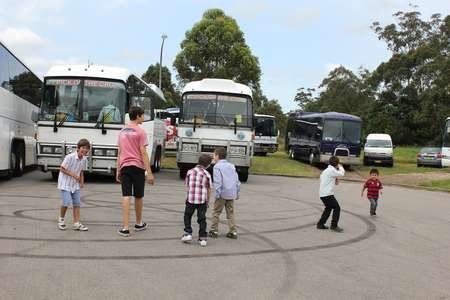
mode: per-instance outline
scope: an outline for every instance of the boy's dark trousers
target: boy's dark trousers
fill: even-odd
[[[185,226],[184,231],[192,235],[191,219],[193,214],[196,209],[197,211],[197,221],[199,225],[199,238],[206,238],[207,236],[207,226],[206,219],[207,203],[201,204],[192,204],[186,201],[185,211],[184,216],[184,224]]]
[[[334,195],[329,195],[331,196],[321,197],[320,198],[325,206],[325,208],[321,217],[318,223],[318,225],[324,225],[328,219],[330,215],[331,211],[333,211],[332,219],[331,223],[331,227],[337,227],[340,215],[340,208],[339,204],[335,198]]]

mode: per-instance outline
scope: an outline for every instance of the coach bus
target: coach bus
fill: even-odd
[[[443,136],[442,155],[443,156],[442,161],[442,166],[445,167],[449,167],[450,165],[450,117],[448,117],[445,124]]]
[[[166,153],[170,153],[175,154],[177,150],[177,129],[180,111],[179,107],[174,107],[161,110],[159,113],[160,118],[165,121],[166,127],[166,140],[165,149]]]
[[[337,156],[343,165],[355,165],[360,164],[361,142],[360,138],[362,121],[359,117],[348,114],[334,112],[320,113],[294,112],[289,115],[286,134],[286,148],[291,159],[302,159],[307,161],[311,164],[323,163],[327,163],[331,156]]]
[[[278,130],[276,126],[276,120],[274,116],[269,115],[255,114],[254,117],[254,128],[255,132],[254,147],[254,155],[262,155],[264,156],[268,153],[275,153],[278,149],[278,144],[277,139],[279,134]]]
[[[35,152],[36,146],[35,132],[36,133],[35,123],[38,114],[42,87],[42,81],[3,44],[0,41],[0,174],[9,177],[14,176],[19,176],[23,174],[25,167],[37,164]]]
[[[246,182],[248,178],[248,172],[253,152],[252,132],[253,116],[252,92],[248,86],[225,79],[205,79],[188,83],[182,91],[182,103],[178,131],[178,141],[177,162],[180,172],[180,177],[184,178],[188,169],[197,164],[200,153],[213,154],[215,147],[225,147],[227,152],[227,159],[236,166],[239,178],[242,182]]]
[[[149,140],[148,151],[153,171],[159,171],[161,160],[164,154],[166,133],[164,122],[155,116],[155,110],[164,107],[165,101],[162,91],[152,84],[148,84],[138,77],[125,69],[115,67],[88,65],[66,65],[52,67],[44,78],[44,91],[38,125],[38,145],[37,149],[38,163],[43,172],[51,171],[53,179],[57,177],[60,164],[65,155],[76,150],[77,141],[82,138],[87,138],[91,143],[91,149],[88,159],[88,173],[115,174],[117,154],[117,140],[119,132],[129,120],[127,112],[130,106],[139,106],[143,108],[145,120],[142,125],[148,135]]]

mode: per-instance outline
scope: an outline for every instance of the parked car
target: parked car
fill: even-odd
[[[417,165],[418,167],[425,166],[431,166],[442,167],[442,149],[439,147],[425,147],[420,149],[420,151],[417,155]]]
[[[393,154],[393,147],[392,140],[389,134],[369,134],[366,139],[364,147],[364,165],[368,165],[377,163],[384,164],[390,167],[392,167],[394,163]]]

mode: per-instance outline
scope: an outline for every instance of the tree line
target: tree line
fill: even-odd
[[[395,23],[383,26],[377,21],[370,26],[379,39],[385,42],[392,55],[387,62],[383,62],[372,72],[362,67],[356,73],[342,66],[331,71],[322,81],[318,90],[300,86],[293,100],[300,110],[317,112],[336,111],[360,116],[363,121],[363,135],[374,132],[390,133],[396,144],[428,144],[439,143],[442,136],[443,119],[450,115],[450,16],[443,17],[439,14],[433,14],[429,20],[424,20],[414,6],[412,11],[394,13]],[[208,78],[228,78],[251,87],[254,97],[255,112],[259,113],[275,115],[281,132],[284,133],[286,118],[277,99],[269,100],[264,94],[260,85],[261,71],[258,58],[253,55],[236,21],[219,9],[209,9],[203,15],[202,19],[186,32],[185,37],[180,46],[180,51],[176,57],[173,66],[176,71],[177,84],[172,83],[170,70],[166,67],[162,67],[162,89],[170,106],[180,106],[180,91],[186,82]],[[142,77],[146,82],[159,82],[159,63],[150,65]]]
[[[337,111],[361,116],[363,123],[363,134],[379,132],[391,134],[396,144],[417,145],[440,145],[442,138],[442,131],[445,118],[450,116],[450,15],[444,18],[439,14],[433,14],[428,21],[422,20],[420,12],[416,11],[394,13],[396,24],[382,25],[378,22],[374,22],[371,27],[380,40],[384,41],[392,54],[387,62],[382,62],[372,73],[362,67],[356,74],[342,66],[332,70],[319,86],[320,93],[310,88],[299,88],[295,98],[299,108],[308,111]]]

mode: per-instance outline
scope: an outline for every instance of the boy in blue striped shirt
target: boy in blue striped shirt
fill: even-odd
[[[61,231],[67,229],[64,218],[68,207],[73,206],[73,229],[80,231],[87,231],[88,227],[84,226],[80,221],[80,189],[83,188],[84,182],[84,171],[87,167],[87,160],[86,156],[90,150],[90,142],[86,139],[80,139],[77,144],[77,151],[66,155],[61,165],[58,180],[58,189],[61,191],[62,203],[60,210],[60,215],[58,221],[58,227]]]

